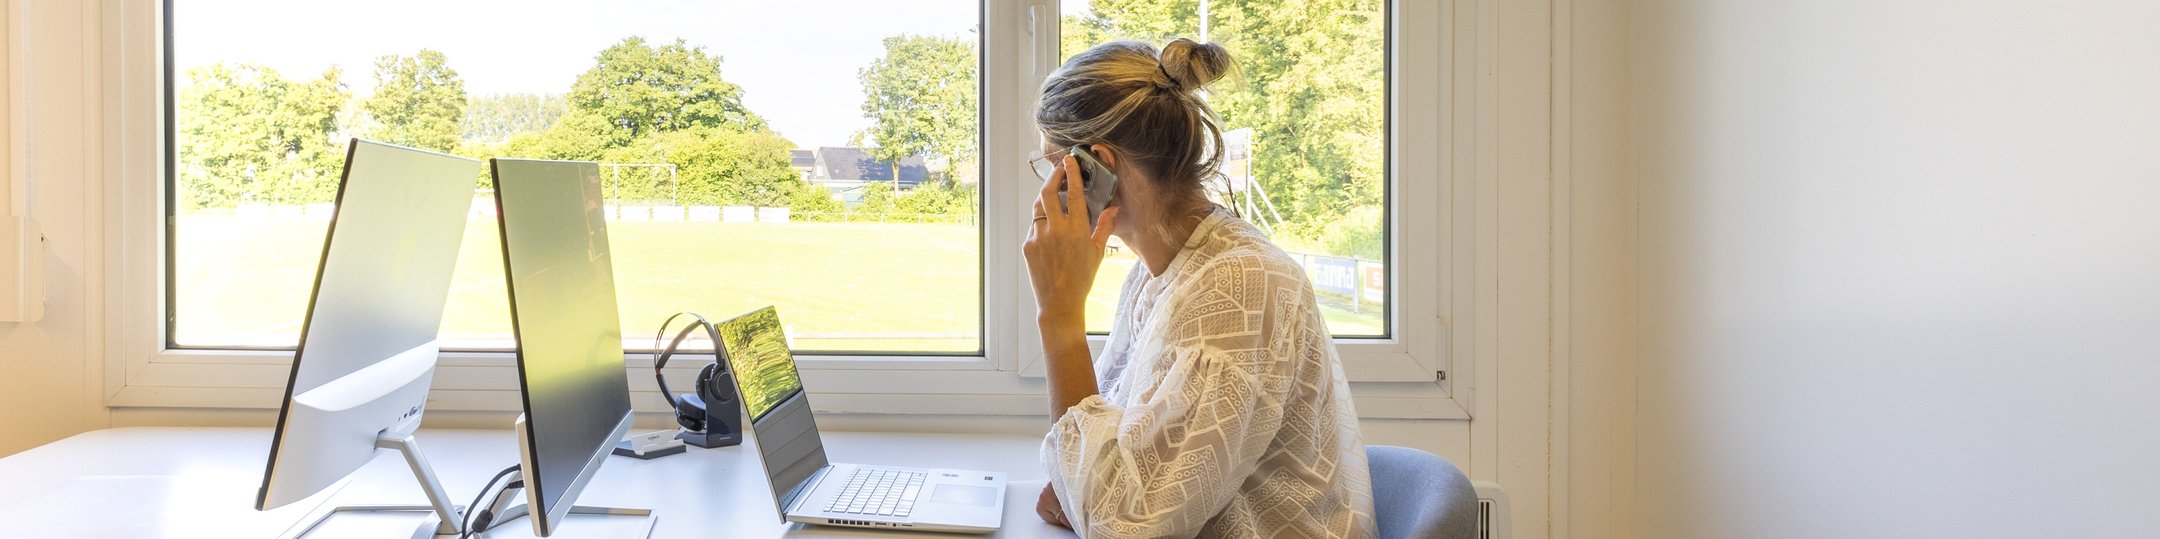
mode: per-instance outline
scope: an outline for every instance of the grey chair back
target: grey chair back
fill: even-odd
[[[1460,470],[1442,457],[1411,448],[1374,445],[1367,447],[1379,536],[1383,539],[1475,539],[1477,515],[1477,497],[1470,481]]]

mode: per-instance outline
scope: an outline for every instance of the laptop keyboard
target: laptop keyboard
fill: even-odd
[[[826,512],[903,517],[909,516],[927,476],[925,472],[867,468],[855,468],[842,489],[826,507]]]

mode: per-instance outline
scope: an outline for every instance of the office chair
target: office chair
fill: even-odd
[[[1472,539],[1476,530],[1477,496],[1470,481],[1459,469],[1441,457],[1415,449],[1391,446],[1367,445],[1369,471],[1373,484],[1375,518],[1381,539]]]

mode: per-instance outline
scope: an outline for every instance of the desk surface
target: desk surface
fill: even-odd
[[[123,428],[89,432],[0,459],[0,528],[17,537],[274,537],[324,505],[423,504],[427,502],[401,459],[392,451],[381,451],[345,485],[273,511],[252,511],[253,497],[261,479],[271,433],[263,428]],[[652,509],[657,517],[653,538],[872,537],[931,537],[951,539],[975,536],[845,529],[781,523],[750,446],[710,449],[691,447],[687,453],[646,461],[610,456],[577,504]],[[1036,459],[1039,437],[1000,435],[825,432],[828,456],[835,462],[1005,471],[1010,477],[1003,528],[994,537],[1072,537],[1071,532],[1042,523],[1032,511],[1045,479]],[[426,429],[417,434],[423,452],[458,505],[468,504],[494,472],[517,463],[517,444],[509,431]],[[528,531],[531,524],[518,521],[504,525]],[[580,537],[568,528],[555,537]]]

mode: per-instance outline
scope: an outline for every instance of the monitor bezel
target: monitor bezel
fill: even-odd
[[[500,164],[505,161],[570,164],[597,167],[597,163],[585,161],[492,158],[487,161],[491,182],[497,193],[494,199],[512,331],[513,351],[519,374],[521,412],[513,424],[520,447],[519,455],[522,480],[526,483],[524,495],[532,509],[529,514],[535,534],[545,537],[551,535],[557,522],[567,517],[576,500],[610,455],[616,442],[624,437],[634,422],[635,407],[628,408],[607,436],[602,438],[571,482],[556,500],[549,500],[542,485],[538,456],[540,444],[530,418],[534,409],[530,382],[527,376],[525,348],[510,254],[509,227],[501,193],[502,181]],[[569,503],[557,503],[564,500],[574,500]]]
[[[553,503],[545,497],[538,484],[536,442],[532,435],[526,414],[521,413],[513,423],[519,443],[520,465],[522,479],[530,484],[523,490],[528,504],[534,508],[528,515],[536,535],[547,537],[553,533],[557,523],[565,519],[576,503]],[[615,444],[604,441],[592,454],[558,500],[576,500],[610,455]],[[621,439],[635,423],[635,411],[624,413],[605,440]]]

